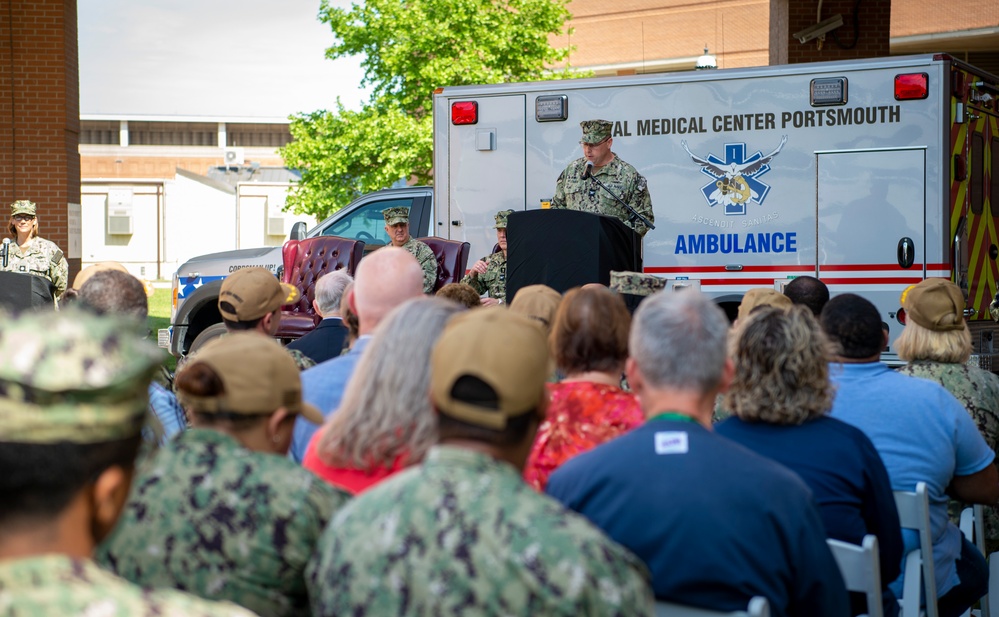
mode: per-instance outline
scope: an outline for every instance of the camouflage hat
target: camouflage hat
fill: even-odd
[[[408,224],[409,220],[409,208],[403,207],[393,207],[383,210],[382,213],[387,225],[391,226],[402,223]]]
[[[95,274],[102,271],[113,270],[129,273],[128,271],[121,263],[114,261],[106,261],[94,264],[83,269],[76,275],[73,282],[72,289],[78,290],[82,289],[83,285]]]
[[[83,444],[96,443],[131,437],[139,434],[148,406],[148,389],[151,378],[163,359],[163,353],[134,329],[123,328],[120,320],[97,316],[77,308],[72,307],[56,312],[41,312],[0,320],[0,442],[48,444],[64,441]]]
[[[907,289],[902,298],[902,305],[908,316],[917,324],[932,331],[943,331],[960,330],[965,327],[964,314],[966,303],[964,296],[959,287],[947,279],[929,278]]]
[[[746,292],[739,306],[737,317],[739,319],[744,319],[756,308],[760,306],[770,306],[778,308],[790,308],[794,303],[786,296],[773,288],[752,288]]]
[[[611,271],[609,287],[612,291],[622,294],[629,294],[639,296],[649,296],[666,288],[666,280],[649,274],[627,271]]]
[[[27,214],[32,216],[36,216],[36,204],[28,200],[17,200],[11,204],[11,216],[22,214]]]
[[[580,144],[597,144],[611,137],[612,125],[611,121],[601,120],[587,120],[580,123],[583,134]]]
[[[509,209],[500,211],[495,214],[495,229],[506,229],[508,225],[508,217],[515,212],[511,209]]]
[[[562,300],[562,295],[552,288],[542,284],[536,284],[520,288],[509,305],[509,310],[538,321],[549,331],[556,312]]]
[[[280,282],[272,272],[262,267],[252,267],[239,270],[225,279],[221,288],[218,305],[222,317],[231,321],[251,321],[260,318],[284,305],[292,303],[298,299],[300,293],[294,286]]]
[[[544,333],[538,323],[500,307],[486,307],[459,314],[451,319],[435,345],[431,358],[431,397],[439,413],[473,425],[495,430],[505,429],[508,418],[519,417],[536,409],[545,397],[545,385],[549,372],[549,354]],[[495,395],[495,402],[484,403],[462,395],[460,383],[464,377],[473,377],[485,383]]]
[[[301,415],[313,423],[322,424],[324,419],[318,409],[303,401],[300,372],[293,358],[277,341],[253,332],[236,332],[216,339],[207,344],[185,366],[184,370],[200,363],[208,365],[220,378],[225,392],[219,396],[195,396],[178,387],[178,398],[184,406],[200,413],[226,413],[248,415],[267,415],[282,407],[293,413]]]

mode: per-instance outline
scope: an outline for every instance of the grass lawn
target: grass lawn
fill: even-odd
[[[148,322],[153,334],[153,340],[155,341],[158,330],[164,328],[168,328],[170,324],[171,298],[172,289],[168,288],[157,288],[149,299],[149,309]],[[175,370],[176,360],[172,355],[169,355],[166,365],[171,372]]]

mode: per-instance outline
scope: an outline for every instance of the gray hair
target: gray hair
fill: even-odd
[[[380,324],[362,355],[345,391],[340,407],[326,421],[317,449],[320,459],[328,465],[366,470],[381,466],[391,467],[400,456],[405,456],[404,465],[420,462],[437,437],[436,417],[431,407],[429,396],[430,380],[430,356],[433,346],[451,317],[465,309],[456,303],[438,298],[421,297],[407,301],[391,312]]]
[[[344,292],[347,286],[353,279],[346,270],[340,269],[326,274],[319,278],[315,285],[315,299],[318,305],[319,312],[325,317],[338,315]]]
[[[636,363],[643,377],[652,387],[681,389],[707,393],[717,387],[721,380],[726,359],[726,343],[729,323],[722,309],[706,296],[695,290],[683,290],[674,292],[659,292],[643,300],[635,314],[629,340],[629,353]]]

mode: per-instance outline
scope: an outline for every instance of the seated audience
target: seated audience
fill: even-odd
[[[783,290],[784,295],[788,297],[793,304],[806,306],[817,319],[819,317],[823,308],[830,298],[828,287],[820,279],[810,276],[805,275],[796,277],[787,284]]]
[[[177,394],[192,420],[192,427],[164,445],[140,470],[117,528],[98,550],[99,563],[142,587],[182,589],[206,598],[230,600],[259,614],[275,616],[307,614],[309,602],[304,579],[305,564],[332,513],[349,498],[286,458],[295,417],[301,413],[315,421],[321,417],[316,409],[302,402],[299,369],[280,343],[254,332],[233,333],[207,343],[176,376]]]
[[[352,282],[352,277],[344,270],[335,270],[320,277],[316,282],[314,291],[315,295],[312,305],[315,312],[323,318],[312,331],[287,345],[288,349],[298,350],[317,364],[340,355],[343,350],[349,329],[344,324],[340,314],[341,304],[347,285]]]
[[[91,559],[93,549],[115,525],[131,483],[147,403],[146,392],[162,353],[117,320],[91,315],[71,308],[59,311],[0,320],[0,562],[0,613],[10,616],[115,615],[164,615],[250,617],[251,613],[231,604],[211,602],[173,590],[147,590],[99,568]]]
[[[848,598],[839,569],[826,542],[825,530],[810,490],[800,478],[785,467],[712,432],[710,422],[717,394],[727,389],[734,369],[725,352],[729,323],[721,308],[697,290],[655,294],[641,302],[632,324],[626,372],[630,386],[639,399],[648,421],[644,425],[568,461],[552,474],[545,492],[584,516],[645,561],[650,569],[657,599],[719,611],[744,610],[753,596],[766,597],[773,617],[845,615],[849,609]]]
[[[836,391],[831,415],[860,429],[870,438],[885,464],[894,491],[914,491],[918,482],[925,482],[928,488],[939,613],[943,617],[957,617],[987,592],[988,568],[984,558],[975,546],[962,537],[960,530],[947,520],[948,494],[970,503],[995,504],[999,498],[999,475],[993,463],[995,456],[960,403],[941,386],[928,380],[914,378],[894,371],[879,360],[888,340],[877,307],[856,294],[842,294],[830,300],[820,316],[823,329],[837,347],[837,356],[830,372]],[[917,533],[907,529],[902,531],[906,553],[919,547]],[[897,598],[902,596],[901,580],[896,580],[892,588]]]
[[[621,389],[621,380],[628,351],[628,335],[631,318],[622,298],[602,286],[570,289],[556,312],[550,338],[550,345],[558,370],[566,376],[561,382],[548,385],[550,400],[547,417],[540,427],[524,472],[524,479],[538,490],[543,490],[552,471],[571,458],[642,424],[644,417],[636,396]]]
[[[480,308],[452,318],[432,353],[430,396],[439,421],[439,440],[420,465],[404,470],[353,499],[335,517],[320,540],[308,575],[314,615],[452,615],[503,616],[652,615],[653,605],[646,572],[635,557],[580,518],[528,487],[521,478],[522,469],[546,407],[545,380],[549,358],[544,337],[538,324],[501,308]]]
[[[436,420],[427,397],[430,378],[429,358],[432,347],[449,319],[462,309],[457,304],[442,299],[418,298],[406,302],[393,311],[379,326],[359,362],[349,382],[340,406],[313,437],[306,451],[302,465],[333,485],[354,494],[361,492],[404,467],[419,463],[436,440]]]
[[[736,372],[726,397],[726,407],[736,415],[715,426],[718,434],[733,440],[797,473],[812,491],[828,537],[859,545],[867,533],[878,536],[885,616],[899,615],[899,603],[887,585],[899,576],[902,557],[901,528],[887,471],[872,443],[859,429],[828,416],[834,393],[828,378],[829,344],[807,307],[799,306],[788,309],[762,308],[749,316],[730,345]],[[853,615],[869,613],[864,595],[855,593]]]

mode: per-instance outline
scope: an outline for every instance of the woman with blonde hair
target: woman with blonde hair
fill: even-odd
[[[8,230],[13,241],[5,246],[3,250],[7,251],[4,271],[24,273],[44,278],[51,284],[52,296],[56,300],[66,291],[68,284],[68,263],[63,253],[56,244],[39,236],[36,204],[28,200],[17,200],[10,205],[11,213]]]
[[[558,383],[548,385],[550,401],[546,419],[539,428],[524,473],[524,479],[538,490],[544,490],[551,473],[570,458],[587,451],[642,424],[645,417],[636,397],[620,387],[627,352],[631,318],[623,299],[603,286],[571,289],[559,303],[550,328],[549,344],[558,369],[566,377]]]
[[[750,314],[730,338],[730,352],[734,365],[734,375],[724,405],[736,415],[716,425],[716,432],[794,471],[811,488],[829,537],[859,545],[867,533],[875,534],[879,540],[885,616],[898,615],[898,603],[887,585],[899,576],[903,546],[900,526],[889,477],[881,459],[870,440],[859,429],[828,416],[835,395],[829,377],[830,346],[816,319],[804,305],[787,308],[762,308]],[[854,606],[853,615],[865,611],[862,598]]]
[[[434,344],[450,318],[465,309],[452,301],[427,297],[410,300],[396,308],[378,327],[371,341],[365,349],[349,382],[340,405],[310,441],[302,465],[333,485],[354,494],[359,493],[401,469],[420,462],[436,440],[437,432],[436,418],[429,401],[430,354]]]

